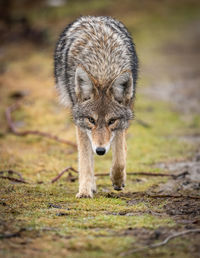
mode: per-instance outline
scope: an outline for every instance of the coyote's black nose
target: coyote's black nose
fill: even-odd
[[[104,155],[106,151],[106,149],[102,147],[98,147],[97,149],[96,147],[96,153],[99,155]]]

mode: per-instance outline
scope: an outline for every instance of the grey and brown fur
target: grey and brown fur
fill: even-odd
[[[88,16],[81,17],[74,22],[67,26],[60,36],[56,46],[55,55],[55,72],[56,84],[60,97],[61,101],[65,106],[70,107],[77,130],[77,138],[79,153],[79,192],[76,197],[92,197],[96,188],[93,169],[93,152],[102,155],[107,152],[111,144],[113,152],[113,158],[111,172],[111,179],[116,190],[120,190],[124,187],[126,176],[126,154],[125,131],[128,127],[129,123],[133,116],[132,105],[134,100],[137,77],[138,61],[134,45],[130,35],[124,25],[120,22],[110,17],[99,17]]]

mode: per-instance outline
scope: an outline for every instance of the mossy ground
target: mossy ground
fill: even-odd
[[[113,191],[109,177],[97,177],[98,192],[93,199],[76,199],[75,195],[78,188],[78,182],[67,181],[65,176],[52,185],[51,180],[68,165],[77,168],[77,153],[72,152],[72,147],[51,140],[32,135],[24,137],[16,136],[8,132],[4,113],[6,108],[15,101],[10,97],[13,92],[20,91],[26,91],[25,104],[12,114],[20,131],[26,129],[45,131],[75,142],[75,130],[70,117],[70,113],[58,104],[57,97],[54,87],[53,68],[53,48],[57,36],[61,29],[70,21],[81,14],[112,15],[125,23],[134,36],[141,64],[137,96],[134,109],[136,118],[132,123],[127,133],[128,154],[127,161],[127,172],[167,172],[162,169],[154,168],[155,163],[181,161],[191,157],[195,146],[180,140],[178,136],[198,132],[200,125],[200,115],[191,115],[189,120],[184,118],[167,103],[150,99],[139,90],[151,84],[151,67],[162,61],[158,49],[170,38],[176,37],[180,29],[192,19],[196,19],[199,9],[185,0],[181,8],[169,0],[164,7],[155,1],[145,4],[143,9],[139,4],[126,0],[123,4],[118,1],[88,1],[87,5],[82,2],[69,3],[65,8],[37,8],[29,11],[31,22],[37,26],[46,26],[50,32],[48,47],[39,48],[26,41],[13,43],[3,46],[2,62],[5,66],[5,72],[0,75],[1,86],[0,105],[1,124],[0,139],[0,170],[4,171],[8,169],[19,171],[30,184],[15,184],[3,178],[0,182],[0,225],[1,235],[16,232],[22,228],[27,229],[17,237],[1,240],[0,256],[5,257],[62,257],[66,256],[75,257],[115,257],[133,245],[137,246],[138,236],[124,233],[127,229],[147,229],[150,233],[159,228],[172,228],[180,226],[169,215],[159,216],[154,214],[162,212],[167,200],[153,201],[146,197],[141,201],[131,206],[126,203],[134,197],[130,194],[126,196],[126,193],[138,192],[142,193],[168,180],[164,177],[128,176],[125,195],[108,195]],[[176,257],[190,257],[187,244],[183,239],[173,240],[171,246]],[[95,173],[109,172],[111,163],[111,153],[102,158],[95,157]],[[151,257],[170,256],[171,250],[166,246],[152,251],[145,251]],[[121,216],[119,212],[133,214],[130,216]],[[143,126],[138,120],[144,121],[148,126]],[[142,257],[136,253],[134,257]]]

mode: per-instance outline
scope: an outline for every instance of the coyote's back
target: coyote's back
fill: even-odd
[[[73,106],[77,101],[74,87],[75,87],[74,83],[76,67],[79,65],[83,66],[86,70],[94,79],[96,84],[100,87],[105,88],[122,72],[127,71],[131,71],[133,78],[134,89],[133,96],[134,97],[135,88],[137,77],[137,70],[138,64],[136,52],[130,35],[124,25],[120,22],[110,17],[99,17],[88,16],[84,17],[81,17],[74,22],[67,26],[60,36],[55,51],[55,72],[56,84],[63,104],[67,106]]]

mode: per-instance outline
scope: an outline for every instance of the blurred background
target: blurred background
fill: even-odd
[[[166,121],[167,125],[168,133],[174,133],[173,121],[167,121],[164,115],[169,109],[174,115],[178,114],[185,123],[182,127],[193,130],[191,135],[196,135],[199,128],[200,101],[200,88],[199,84],[200,76],[199,60],[200,56],[200,3],[196,0],[183,0],[179,1],[167,0],[158,1],[154,0],[126,0],[122,1],[102,0],[37,0],[33,1],[23,0],[0,0],[0,32],[1,38],[0,45],[0,114],[3,119],[1,123],[1,135],[7,134],[7,124],[4,119],[5,108],[19,99],[24,97],[31,102],[20,111],[16,111],[16,125],[18,129],[39,129],[57,134],[61,136],[75,140],[74,128],[71,123],[70,115],[66,115],[66,111],[59,105],[54,85],[53,66],[53,59],[55,44],[60,34],[67,25],[81,15],[103,15],[112,16],[125,24],[130,32],[136,45],[140,65],[135,114],[137,119],[136,124],[154,124],[153,128],[165,130],[162,123]],[[158,103],[167,103],[167,108],[162,113]],[[156,105],[157,101],[157,108],[148,113],[154,107],[148,107],[148,103]],[[153,115],[160,110],[161,115],[157,119]],[[145,156],[141,153],[134,159],[138,160]],[[153,123],[161,121],[159,126]],[[150,152],[146,151],[148,156]],[[167,155],[163,153],[161,156]]]
[[[172,101],[176,107],[186,112],[189,111],[199,112],[199,90],[197,86],[199,77],[199,68],[198,66],[200,37],[199,26],[200,5],[198,0],[181,0],[179,1],[167,0],[158,1],[154,0],[147,1],[143,0],[139,1],[135,0],[114,1],[110,0],[84,0],[80,1],[76,0],[37,0],[33,1],[23,0],[0,0],[0,18],[1,48],[0,56],[1,60],[0,73],[5,76],[9,69],[9,64],[22,60],[26,60],[26,64],[23,70],[17,75],[22,77],[28,73],[37,81],[39,76],[43,76],[43,84],[53,84],[53,54],[56,41],[60,33],[68,23],[72,22],[76,18],[82,15],[101,15],[112,16],[120,20],[127,26],[135,41],[140,62],[140,76],[139,85],[153,85],[153,87],[144,90],[146,93],[163,100]],[[8,84],[1,83],[1,97],[4,93],[3,88],[10,89],[16,86],[16,80],[13,75]],[[24,90],[31,90],[31,86],[24,86]],[[160,88],[160,80],[163,79],[163,84]],[[34,58],[41,59],[34,63]],[[24,79],[20,83],[25,84]],[[166,60],[160,60],[166,57]]]
[[[12,124],[17,131],[34,130],[53,134],[63,139],[76,142],[75,132],[70,113],[59,104],[54,84],[53,58],[55,45],[59,35],[68,24],[81,15],[97,15],[111,16],[123,22],[133,37],[139,59],[139,75],[136,100],[134,108],[135,118],[127,133],[128,152],[127,172],[158,172],[181,171],[190,167],[196,169],[189,171],[198,171],[200,155],[200,0],[38,0],[0,0],[0,177],[6,174],[2,171],[13,170],[17,171],[32,184],[13,184],[8,180],[1,178],[0,183],[1,199],[5,201],[0,202],[0,232],[15,232],[21,228],[28,228],[31,232],[24,235],[24,249],[20,247],[17,238],[15,242],[3,242],[5,253],[8,257],[13,257],[13,250],[20,258],[23,252],[29,257],[33,254],[42,256],[44,250],[59,257],[64,254],[76,255],[83,246],[86,258],[92,252],[106,251],[108,257],[116,257],[115,253],[132,244],[132,238],[124,238],[120,246],[116,239],[96,240],[95,248],[89,236],[95,236],[100,228],[105,235],[112,226],[113,236],[126,227],[154,229],[160,225],[164,228],[176,225],[168,217],[162,220],[156,216],[142,213],[152,203],[143,199],[141,204],[134,206],[140,217],[123,216],[105,215],[105,210],[111,212],[128,209],[122,196],[108,198],[107,194],[113,190],[108,177],[99,177],[97,181],[99,192],[95,201],[74,199],[78,187],[77,174],[73,182],[69,177],[60,179],[56,184],[49,184],[50,180],[67,166],[77,167],[77,154],[73,147],[36,135],[15,136],[8,126],[8,120],[5,116],[5,111],[13,104],[20,102],[20,106],[12,114]],[[146,191],[164,182],[162,178],[137,178],[129,175],[125,192]],[[102,159],[96,157],[95,171],[100,173],[109,171],[111,162],[111,152]],[[185,183],[192,194],[199,191],[199,177],[195,177],[195,184],[184,181],[174,188],[176,194]],[[56,203],[58,209],[65,204],[69,207],[67,219],[54,209],[49,209],[49,202]],[[60,235],[74,234],[80,241],[69,244],[67,236],[62,245],[56,245]],[[177,249],[177,257],[190,251],[185,243],[183,248]],[[154,202],[152,209],[158,209],[165,204]],[[194,239],[194,246],[199,246],[199,239]],[[194,206],[194,211],[199,211],[199,207]],[[66,251],[63,246],[71,247]],[[199,252],[194,247],[193,252]],[[132,195],[127,195],[130,200]],[[38,236],[39,232],[44,233]]]

